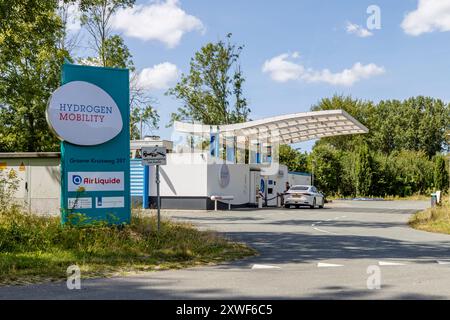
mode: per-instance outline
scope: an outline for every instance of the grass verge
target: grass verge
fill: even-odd
[[[368,196],[363,198],[372,199],[382,199],[387,201],[402,200],[414,201],[423,200],[429,200],[430,202],[431,194],[413,194],[415,195],[401,197],[399,196],[390,196],[378,197]],[[353,197],[331,196],[327,197],[327,199],[332,200],[337,200],[349,198],[355,198],[357,197]]]
[[[442,206],[427,209],[427,210],[417,213],[410,218],[409,225],[414,228],[420,230],[431,232],[439,233],[450,234],[450,204],[447,195],[443,200]]]
[[[223,262],[254,255],[255,251],[243,244],[229,241],[212,232],[199,231],[189,224],[175,223],[168,220],[162,221],[160,234],[156,233],[156,218],[134,214],[130,225],[119,227],[102,226],[88,227],[61,227],[59,218],[34,216],[22,213],[16,210],[0,213],[0,285],[23,284],[61,280],[67,277],[66,271],[69,266],[76,265],[80,266],[82,278],[113,276],[133,272],[172,269]]]

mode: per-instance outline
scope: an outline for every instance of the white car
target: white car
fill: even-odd
[[[285,208],[289,208],[294,205],[297,209],[301,206],[309,206],[312,210],[317,206],[323,209],[325,200],[324,195],[318,191],[316,187],[312,186],[304,185],[294,185],[285,193],[284,198],[284,204]]]

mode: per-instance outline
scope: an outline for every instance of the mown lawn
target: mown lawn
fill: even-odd
[[[199,231],[190,225],[168,221],[162,221],[160,234],[156,233],[156,218],[134,214],[130,226],[114,227],[103,225],[92,227],[62,227],[59,218],[40,217],[21,213],[15,210],[0,214],[0,285],[11,284],[22,284],[67,279],[67,268],[72,265],[79,265],[82,278],[110,276],[130,272],[148,271],[180,268],[198,265],[213,264],[229,260],[239,259],[256,254],[254,250],[242,244],[229,241],[212,232]]]
[[[424,211],[418,213],[411,217],[409,224],[414,228],[420,230],[439,233],[450,234],[450,205],[449,201],[448,196],[444,196],[442,206],[434,208],[430,208]]]

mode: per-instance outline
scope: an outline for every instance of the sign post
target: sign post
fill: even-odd
[[[128,128],[129,124],[129,71],[124,69],[103,68],[64,64],[62,70],[62,86],[52,94],[46,112],[47,120],[50,127],[61,140],[61,203],[62,223],[87,224],[98,222],[106,222],[110,224],[117,224],[129,223],[131,218],[130,195],[130,136]]]
[[[160,231],[160,191],[160,165],[156,165],[156,177],[157,195],[157,229],[159,233]]]
[[[160,223],[161,219],[160,214],[160,209],[161,205],[160,198],[160,165],[167,165],[166,152],[166,147],[160,147],[156,146],[154,147],[146,147],[142,148],[142,165],[146,166],[155,165],[156,167],[156,176],[157,200],[157,225],[158,233],[160,230]]]

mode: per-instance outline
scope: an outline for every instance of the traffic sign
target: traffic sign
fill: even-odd
[[[142,165],[146,166],[155,165],[165,165],[167,164],[166,155],[166,148],[164,147],[143,147],[142,150]]]

